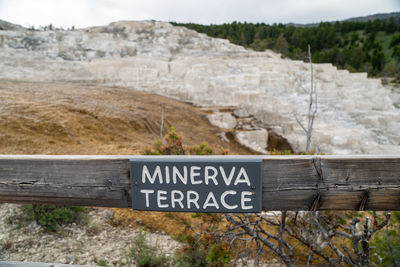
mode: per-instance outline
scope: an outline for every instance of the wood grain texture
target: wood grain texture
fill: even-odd
[[[358,155],[354,156],[257,156],[263,159],[263,189],[262,204],[263,210],[400,210],[400,155]],[[112,207],[131,207],[131,197],[129,159],[138,156],[48,156],[0,155],[0,202],[29,203],[41,203],[65,205],[99,206]],[[224,156],[224,158],[238,158],[238,156]],[[217,157],[211,155],[210,162]]]
[[[118,159],[111,157],[109,159],[92,157],[86,158],[57,157],[53,159],[46,157],[42,158],[21,157],[19,158],[0,158],[0,201],[5,202],[32,203],[42,203],[66,205],[100,206],[115,207],[127,207],[131,204],[130,195],[129,159]]]

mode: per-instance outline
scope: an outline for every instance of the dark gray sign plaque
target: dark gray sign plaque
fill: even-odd
[[[143,156],[130,159],[130,166],[132,190],[132,208],[136,210],[167,211],[236,213],[254,213],[261,212],[262,188],[262,159],[243,157],[206,157],[198,156],[194,157],[174,156],[163,157]]]

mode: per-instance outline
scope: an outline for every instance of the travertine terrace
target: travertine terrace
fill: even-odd
[[[268,134],[258,135],[260,129],[264,128],[284,136],[295,150],[305,150],[305,135],[295,119],[295,114],[305,122],[308,109],[309,65],[305,63],[281,58],[279,54],[270,51],[256,52],[231,44],[226,40],[212,38],[181,27],[175,27],[168,23],[152,21],[122,21],[112,23],[107,26],[93,27],[71,31],[62,30],[54,31],[33,31],[14,27],[0,31],[0,79],[31,81],[47,81],[120,86],[142,91],[160,94],[205,107],[221,107],[228,106],[244,110],[257,121],[257,129],[241,129],[241,131],[257,131],[257,144],[260,138],[267,138]],[[347,70],[338,70],[330,64],[314,64],[318,97],[318,112],[315,124],[312,147],[325,153],[345,154],[356,153],[398,153],[400,149],[400,110],[395,108],[387,90],[383,87],[378,79],[367,79],[365,73],[350,74]],[[233,126],[231,117],[229,123],[219,123]]]

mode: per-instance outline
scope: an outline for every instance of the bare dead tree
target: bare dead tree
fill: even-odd
[[[305,259],[307,266],[312,266],[316,261],[325,265],[332,266],[341,266],[343,263],[353,267],[359,266],[364,267],[369,266],[369,262],[370,248],[369,243],[374,233],[387,225],[390,218],[390,213],[385,213],[384,218],[380,221],[375,211],[374,212],[361,218],[356,216],[352,213],[348,214],[343,213],[323,212],[293,212],[283,211],[279,216],[271,217],[271,215],[260,214],[256,215],[225,215],[226,220],[232,225],[224,235],[224,238],[228,238],[232,242],[238,241],[247,243],[243,247],[247,248],[247,252],[242,255],[249,255],[248,250],[252,250],[252,256],[255,257],[254,266],[259,266],[260,258],[266,247],[278,256],[286,266],[295,266],[295,248],[302,247],[304,252],[303,255],[296,255]],[[251,242],[253,246],[249,245]]]
[[[163,130],[164,126],[164,110],[162,106],[161,117],[160,132],[160,139],[163,140],[164,140]]]
[[[226,232],[226,236],[231,242],[240,241],[245,241],[246,243],[253,242],[256,244],[256,255],[254,263],[254,267],[259,266],[260,258],[264,250],[263,247],[265,246],[271,250],[284,262],[286,266],[295,266],[293,254],[294,246],[287,241],[287,232],[286,228],[287,216],[287,211],[282,211],[280,218],[270,219],[262,214],[250,216],[246,214],[236,215],[226,214],[225,217],[227,221],[231,223],[232,227]],[[271,225],[277,228],[277,232],[270,231],[264,226]],[[249,248],[249,245],[244,246]]]
[[[164,135],[163,132],[165,120],[164,111],[164,106],[162,106],[161,109],[161,114],[160,131],[160,139],[162,144],[166,144],[166,140]]]
[[[309,44],[308,47],[308,55],[307,59],[309,60],[310,66],[310,80],[309,101],[309,106],[307,118],[308,118],[307,124],[307,128],[295,114],[295,118],[297,122],[304,131],[306,135],[306,153],[308,154],[310,149],[312,134],[314,121],[317,113],[318,104],[317,97],[316,85],[314,81],[314,74],[312,60],[311,49]]]
[[[299,241],[304,245],[308,247],[310,252],[307,264],[311,267],[313,260],[311,255],[317,255],[326,261],[330,266],[337,266],[343,262],[350,266],[360,266],[364,267],[369,266],[369,261],[370,249],[369,242],[375,232],[381,229],[388,224],[390,217],[390,213],[385,212],[383,221],[380,223],[376,212],[372,212],[372,218],[367,215],[363,219],[353,215],[350,223],[342,223],[349,220],[344,216],[334,213],[307,212],[303,216],[299,216],[297,222],[297,227],[288,228],[289,235]],[[337,255],[334,257],[327,257],[328,250]],[[352,247],[347,247],[344,240],[347,239],[352,245]]]

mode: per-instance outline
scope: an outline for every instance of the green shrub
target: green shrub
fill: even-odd
[[[102,259],[96,262],[97,267],[98,266],[102,266],[106,267],[109,266],[106,260]]]
[[[212,149],[210,148],[206,142],[203,142],[199,145],[194,145],[190,150],[190,154],[195,155],[212,155],[214,154]]]
[[[136,236],[130,249],[130,255],[138,267],[156,267],[169,266],[170,259],[166,255],[156,252],[158,251],[157,247],[149,245],[146,240],[146,235],[143,233],[141,233]]]
[[[207,252],[201,249],[194,249],[192,250],[186,250],[181,253],[177,254],[176,258],[175,259],[176,266],[185,267],[200,267],[207,266],[208,263],[207,258]]]
[[[392,212],[392,217],[388,226],[382,229],[375,234],[371,242],[372,250],[371,257],[371,261],[374,266],[400,266],[400,213],[399,211]]]
[[[192,147],[188,147],[184,145],[182,136],[176,132],[175,127],[171,126],[169,133],[164,137],[162,142],[160,141],[156,142],[153,149],[149,149],[145,151],[144,155],[213,155],[214,153],[213,149],[209,147],[207,143],[203,142],[199,145],[193,145]],[[220,153],[224,155],[228,154],[228,150],[224,150]]]
[[[22,205],[20,213],[11,216],[6,220],[10,223],[16,223],[18,227],[21,227],[29,224],[34,221],[39,225],[43,227],[47,231],[54,232],[58,231],[60,226],[80,222],[87,218],[85,214],[86,208],[82,207],[76,207],[56,206],[52,205],[32,204]]]
[[[207,260],[211,263],[218,266],[224,266],[228,264],[231,260],[232,259],[230,247],[228,244],[224,243],[220,243],[218,244],[214,244],[210,246],[207,256]]]
[[[157,142],[155,145],[155,149],[153,150],[146,150],[145,153],[147,155],[184,155],[186,154],[186,150],[184,146],[182,141],[182,137],[176,133],[175,128],[172,126],[170,129],[170,131],[164,139],[163,142]]]

